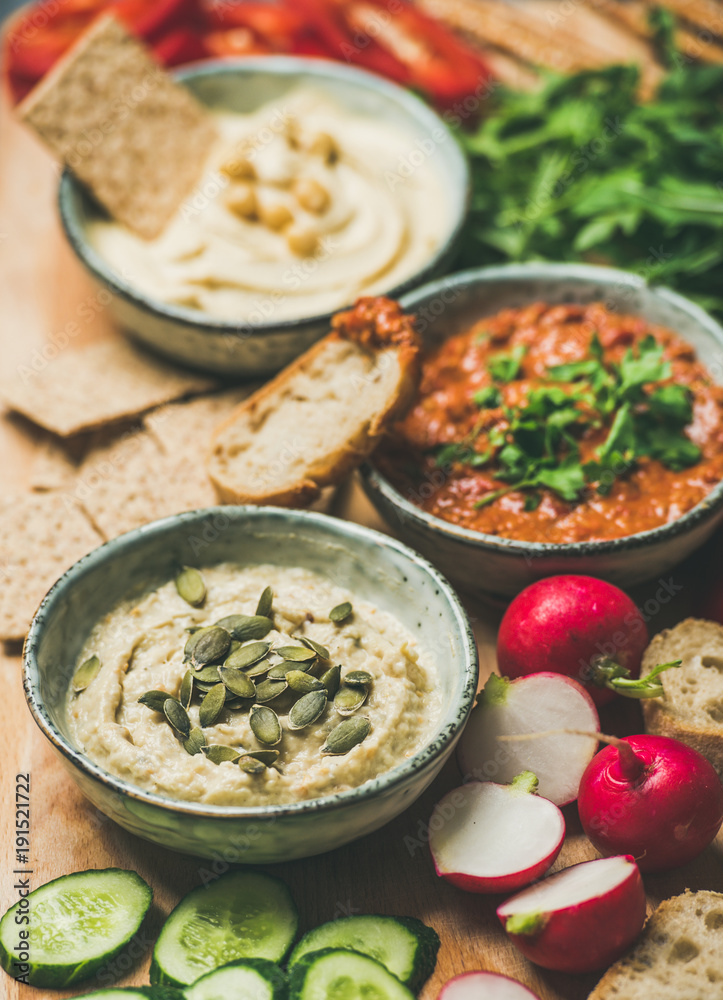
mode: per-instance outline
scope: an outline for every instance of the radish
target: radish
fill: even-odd
[[[578,808],[583,829],[595,847],[603,854],[629,853],[635,857],[641,870],[647,872],[666,870],[682,865],[699,855],[715,837],[723,822],[723,788],[713,767],[700,753],[675,739],[652,735],[634,735],[621,740],[610,737],[600,737],[611,744],[594,757],[582,777],[578,800]]]
[[[522,772],[508,785],[486,782],[471,782],[446,794],[435,807],[430,822],[430,847],[437,874],[451,883],[467,891],[483,893],[507,892],[528,884],[545,873],[557,857],[565,838],[565,823],[562,813],[552,802],[535,794],[537,780],[534,774]]]
[[[448,981],[439,993],[438,1000],[539,1000],[533,993],[517,981],[500,974],[484,971],[474,971],[459,975]]]
[[[630,679],[638,676],[642,654],[648,643],[648,632],[640,611],[624,592],[609,583],[590,576],[562,575],[543,579],[527,587],[510,604],[503,618],[498,635],[497,657],[500,674],[512,678],[542,671],[552,671],[578,679],[587,686],[596,704],[600,707],[611,699],[615,690],[637,696],[658,696],[659,692],[647,695],[644,681],[632,689]],[[628,678],[627,685],[619,682]]]
[[[576,729],[595,732],[599,727],[599,718],[591,697],[577,681],[556,673],[542,672],[512,681],[492,674],[480,695],[459,743],[457,753],[458,764],[465,779],[509,781],[522,770],[530,770],[539,780],[538,794],[560,806],[576,799],[581,776],[598,748],[595,736],[584,737],[564,732],[556,732],[532,742],[499,738],[548,730]]]
[[[632,943],[642,929],[646,913],[646,899],[641,875],[633,859],[625,856],[593,860],[566,868],[509,899],[497,909],[497,914],[511,940],[528,959],[548,969],[571,973],[580,973],[598,970],[617,960]]]

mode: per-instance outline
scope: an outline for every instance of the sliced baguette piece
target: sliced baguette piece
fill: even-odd
[[[359,299],[353,309],[335,315],[330,333],[237,408],[214,433],[207,469],[222,501],[300,507],[315,501],[324,486],[336,483],[370,454],[392,421],[403,414],[412,401],[419,383],[419,347],[412,317],[404,315],[396,302],[382,297]]]
[[[702,753],[723,777],[723,625],[711,621],[690,618],[654,637],[644,654],[641,667],[641,676],[645,676],[656,664],[679,660],[683,660],[681,668],[666,671],[659,676],[665,693],[661,698],[642,700],[646,732],[676,738]]]
[[[632,950],[609,969],[587,1000],[723,1000],[723,894],[711,891],[687,892],[662,902],[647,921],[641,936]]]

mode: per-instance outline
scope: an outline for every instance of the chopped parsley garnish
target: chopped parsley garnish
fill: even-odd
[[[647,387],[671,379],[671,364],[663,358],[664,348],[651,336],[644,337],[634,350],[629,348],[619,363],[605,363],[597,336],[593,336],[588,359],[548,369],[549,384],[533,389],[524,403],[515,407],[504,406],[501,394],[495,385],[478,391],[472,399],[480,409],[502,406],[506,425],[494,427],[487,433],[484,452],[474,448],[480,432],[476,427],[463,442],[445,445],[435,454],[438,467],[458,462],[478,468],[494,460],[498,468],[493,477],[506,485],[491,491],[474,504],[478,508],[488,505],[509,491],[527,491],[524,510],[534,510],[540,504],[540,488],[549,489],[568,502],[578,501],[584,489],[593,485],[601,496],[609,492],[616,478],[629,472],[640,457],[651,457],[676,472],[695,464],[701,457],[700,449],[685,435],[685,427],[692,422],[692,392],[687,386],[668,384]],[[493,356],[488,365],[495,381],[510,381],[517,376],[524,350],[516,347],[510,354]],[[586,431],[603,427],[609,428],[592,461],[582,462],[578,442]]]
[[[490,357],[488,364],[488,368],[493,380],[505,383],[514,380],[519,373],[521,367],[521,363],[527,349],[524,345],[516,345],[513,349],[510,354],[500,354]]]
[[[476,406],[481,409],[491,409],[499,407],[502,402],[502,397],[499,390],[496,386],[489,386],[480,390],[474,394],[473,399]]]

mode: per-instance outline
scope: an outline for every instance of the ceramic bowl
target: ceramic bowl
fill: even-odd
[[[393,532],[432,561],[462,590],[496,603],[504,602],[533,581],[553,574],[572,573],[593,575],[625,587],[660,576],[705,542],[723,518],[723,483],[719,483],[702,502],[677,520],[660,527],[618,539],[565,544],[535,543],[508,539],[463,528],[424,512],[391,484],[372,462],[362,468],[362,481],[366,493]],[[539,300],[555,304],[602,301],[608,309],[640,315],[651,322],[672,329],[692,344],[716,381],[723,383],[723,328],[697,305],[668,289],[649,287],[641,277],[624,271],[587,265],[533,263],[483,268],[458,273],[407,294],[402,301],[405,310],[417,313],[425,346],[433,347],[444,339],[468,328],[477,320],[509,307],[521,307]]]
[[[242,112],[251,111],[272,100],[281,98],[291,87],[308,83],[351,111],[372,116],[410,134],[410,163],[433,156],[449,192],[450,205],[444,234],[422,270],[384,293],[395,297],[445,271],[455,249],[468,206],[470,186],[467,159],[446,124],[427,104],[410,92],[375,75],[331,61],[278,56],[204,62],[177,72],[177,77],[206,105]],[[67,169],[59,185],[59,214],[70,245],[95,282],[110,292],[109,313],[122,330],[164,355],[191,367],[224,375],[248,377],[272,374],[287,364],[329,330],[330,313],[295,320],[252,323],[211,318],[198,311],[153,300],[115,272],[87,242],[86,222],[94,213],[93,201]],[[262,300],[259,309],[266,312],[267,301]]]
[[[314,513],[255,507],[218,507],[182,514],[147,525],[103,545],[79,561],[57,582],[42,603],[31,625],[24,649],[24,683],[28,704],[35,720],[83,792],[95,806],[130,832],[173,850],[240,863],[264,863],[324,853],[383,826],[410,805],[432,781],[454,748],[471,709],[477,686],[478,664],[476,647],[467,618],[453,590],[435,568],[405,546],[367,528]],[[70,738],[65,717],[66,698],[76,659],[93,625],[124,597],[149,590],[174,577],[179,565],[212,565],[225,561],[302,567],[322,574],[395,616],[435,658],[442,692],[442,713],[432,738],[423,749],[393,769],[355,789],[292,804],[250,807],[201,805],[177,800],[137,788],[89,760]]]

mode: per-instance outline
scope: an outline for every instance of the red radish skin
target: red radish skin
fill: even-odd
[[[480,694],[457,748],[457,762],[464,780],[494,780],[502,783],[511,781],[520,771],[531,770],[539,780],[538,794],[562,807],[576,799],[581,777],[597,749],[597,740],[563,732],[567,728],[595,733],[599,728],[599,717],[592,699],[580,682],[561,674],[545,671],[513,680],[491,675]],[[547,730],[555,731],[534,741],[514,741],[509,737],[522,734],[540,733]]]
[[[448,981],[439,993],[438,1000],[540,1000],[537,996],[517,981],[500,974],[484,971],[474,971],[459,975]]]
[[[471,782],[450,792],[437,803],[430,819],[430,848],[437,875],[463,890],[478,893],[502,893],[516,890],[542,876],[551,866],[562,848],[565,836],[565,822],[561,811],[550,801],[534,794],[535,775],[525,772],[507,786],[491,782]]]
[[[679,867],[697,857],[715,837],[723,822],[723,787],[712,765],[700,753],[677,740],[656,735],[634,735],[605,748],[594,757],[582,777],[578,802],[580,818],[584,831],[595,847],[604,855],[625,853],[634,855],[642,872],[654,872]],[[633,753],[619,750],[621,743],[629,745]]]
[[[634,603],[623,591],[611,584],[590,576],[562,575],[542,579],[523,590],[510,604],[503,618],[498,635],[497,657],[500,674],[512,678],[542,671],[552,671],[572,677],[584,683],[597,706],[605,705],[615,696],[613,691],[596,685],[589,679],[595,658],[605,658],[629,670],[631,677],[638,677],[642,655],[648,643],[648,632],[641,613]]]
[[[642,929],[646,913],[646,898],[641,875],[633,858],[623,857],[599,859],[566,868],[509,900],[497,909],[497,914],[511,941],[531,961],[545,968],[565,973],[585,973],[605,968],[618,959],[632,944]],[[598,868],[598,879],[604,874],[606,887],[580,900],[571,891],[569,904],[559,899],[554,908],[546,909],[542,896],[534,897],[541,889],[548,894],[551,889],[564,896],[564,885],[582,876],[594,876],[589,866],[608,866],[607,873]],[[526,929],[524,933],[514,932],[517,927]]]

